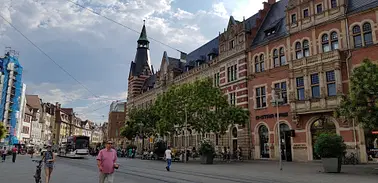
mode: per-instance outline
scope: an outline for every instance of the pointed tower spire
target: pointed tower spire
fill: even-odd
[[[145,20],[142,21],[144,22],[143,25],[142,30],[140,34],[140,36],[138,40],[138,44],[141,45],[141,44],[143,45],[147,45],[147,49],[148,48],[149,42],[146,30],[145,24]]]

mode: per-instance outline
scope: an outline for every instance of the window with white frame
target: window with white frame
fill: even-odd
[[[305,92],[304,81],[304,77],[298,77],[296,78],[296,82],[297,98],[299,100],[305,100]]]
[[[216,87],[220,86],[220,73],[218,72],[219,73],[215,73],[213,77],[214,77],[213,80],[215,88]]]
[[[371,24],[369,23],[364,23],[362,27],[362,31],[361,32],[361,28],[359,25],[355,25],[352,30],[353,35],[354,47],[357,48],[365,46],[368,46],[373,44],[372,29]]]
[[[336,96],[337,94],[336,87],[335,72],[333,71],[329,71],[327,72],[326,73],[326,77],[327,91],[327,95],[330,96]]]
[[[310,51],[309,42],[308,40],[304,40],[301,45],[301,42],[296,42],[295,47],[296,59],[301,59],[301,58],[310,56]]]
[[[274,67],[278,67],[286,64],[286,61],[284,49],[283,47],[278,50],[279,49],[274,49],[273,52],[273,63]]]
[[[336,8],[337,6],[337,0],[330,0],[331,2],[331,8]]]
[[[237,80],[237,64],[233,65],[227,68],[228,78],[228,82],[231,82]]]
[[[274,88],[282,90],[280,91],[281,97],[283,100],[283,104],[286,104],[287,102],[287,86],[286,82],[279,82],[281,83],[276,83],[274,84]]]
[[[256,74],[258,72],[263,72],[265,70],[264,67],[264,56],[262,53],[260,56],[256,56],[255,59],[255,70]]]
[[[230,104],[235,106],[236,104],[236,93],[235,92],[233,93],[229,93],[229,102]]]
[[[323,8],[322,4],[318,4],[317,6],[316,4],[316,12],[319,14],[323,12]]]
[[[263,108],[267,106],[266,99],[266,90],[265,86],[263,87],[256,88],[255,93],[256,91],[256,108]]]
[[[319,74],[317,73],[313,74],[311,74],[311,86],[312,98],[320,98],[320,88],[319,83],[320,85],[319,78]]]
[[[322,49],[323,53],[326,52],[330,52],[328,51],[339,49],[338,39],[338,35],[337,32],[334,31],[330,33],[331,37],[330,40],[328,34],[323,34],[322,39]]]

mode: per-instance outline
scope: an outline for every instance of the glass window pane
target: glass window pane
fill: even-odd
[[[280,84],[279,83],[275,83],[277,84],[274,84],[274,88],[280,88]]]
[[[304,85],[304,81],[303,77],[300,77],[296,78],[296,83],[297,87],[303,87]]]
[[[354,47],[359,48],[357,47],[362,47],[362,40],[361,35],[358,35],[353,37],[354,39]]]
[[[320,98],[320,90],[319,86],[312,86],[312,98]]]
[[[278,56],[277,58],[276,56],[274,59],[274,66],[276,67],[280,65],[279,60]]]
[[[261,87],[261,95],[264,95],[262,96],[266,95],[266,92],[265,87]]]
[[[261,62],[260,64],[261,72],[264,71],[264,62]]]
[[[312,74],[311,77],[311,83],[312,85],[319,84],[319,78],[318,74]]]
[[[281,85],[281,89],[286,91],[286,82],[282,82]]]
[[[334,83],[330,83],[332,84],[327,84],[327,90],[328,96],[336,96],[336,84]]]
[[[369,33],[365,33],[364,36],[365,46],[372,45],[373,44],[372,33],[371,32]]]
[[[261,102],[259,97],[257,98],[256,99],[256,107],[259,108],[261,107]]]
[[[328,43],[327,44],[323,44],[322,47],[323,52],[329,52],[330,51],[330,47]]]
[[[266,97],[264,95],[262,98],[262,107],[266,107],[267,103],[266,102]]]
[[[334,71],[330,71],[326,72],[326,80],[327,82],[331,82],[335,81],[335,75]]]
[[[369,23],[365,23],[363,26],[363,30],[364,32],[368,32],[371,31],[371,24]]]
[[[357,25],[353,27],[353,33],[356,34],[361,32],[360,26]]]
[[[256,88],[256,96],[260,96],[261,95],[260,92],[260,88]]]
[[[306,49],[304,49],[304,56],[306,57],[310,56],[310,53],[308,48]]]
[[[301,59],[303,57],[302,52],[303,51],[297,51],[296,54],[296,59]]]
[[[305,99],[304,94],[304,88],[300,88],[302,89],[297,89],[297,96],[298,100],[304,100]]]
[[[260,69],[259,64],[255,64],[255,72],[260,72]]]
[[[338,41],[334,41],[331,43],[332,49],[332,50],[336,50],[340,48],[339,47]]]
[[[285,65],[286,63],[286,57],[284,55],[280,57],[280,65]]]

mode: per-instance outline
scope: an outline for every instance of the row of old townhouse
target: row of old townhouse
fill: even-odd
[[[21,106],[23,106],[22,115],[20,119],[22,119],[22,123],[20,123],[21,128],[19,135],[19,144],[23,144],[37,148],[42,148],[44,145],[49,144],[59,146],[61,143],[66,141],[68,136],[88,136],[93,144],[103,143],[103,125],[92,122],[88,120],[83,121],[74,113],[72,108],[61,108],[61,104],[58,103],[54,104],[45,102],[37,95],[28,95],[23,92],[23,98]],[[25,83],[23,87],[26,87]]]
[[[158,94],[164,92],[169,86],[212,76],[215,85],[221,88],[228,97],[230,104],[242,107],[250,111],[250,124],[231,126],[225,135],[220,135],[211,133],[206,135],[220,149],[230,147],[233,151],[238,147],[242,148],[243,155],[255,159],[278,159],[280,155],[285,161],[310,161],[319,159],[313,149],[317,135],[323,132],[335,132],[343,137],[348,147],[348,152],[356,152],[361,162],[367,162],[369,150],[376,148],[373,143],[377,143],[378,136],[372,136],[372,132],[359,126],[358,122],[335,118],[333,113],[340,103],[340,95],[349,93],[349,78],[353,70],[366,58],[376,63],[378,58],[374,52],[378,50],[378,0],[285,0],[267,0],[260,11],[248,18],[238,21],[231,16],[227,26],[217,37],[188,54],[182,54],[181,58],[172,58],[164,51],[159,70],[155,72],[150,63],[148,39],[145,24],[137,43],[137,51],[135,59],[131,64],[128,82],[128,94],[127,111],[133,107],[141,107],[151,105]],[[184,149],[184,145],[188,144],[189,148],[198,147],[200,135],[190,129],[188,134],[178,130],[174,137],[167,139],[170,145],[179,149]],[[274,89],[279,89],[279,94],[284,104],[277,106],[272,103]],[[277,122],[277,109],[281,121]],[[277,146],[280,139],[282,146]]]

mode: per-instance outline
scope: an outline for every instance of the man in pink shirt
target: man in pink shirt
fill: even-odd
[[[113,173],[115,168],[118,169],[119,165],[116,163],[117,159],[117,154],[115,150],[111,148],[113,143],[110,141],[108,141],[106,145],[106,148],[101,150],[98,155],[96,159],[97,159],[97,162],[100,173],[99,179],[99,183],[113,183],[114,177]]]

